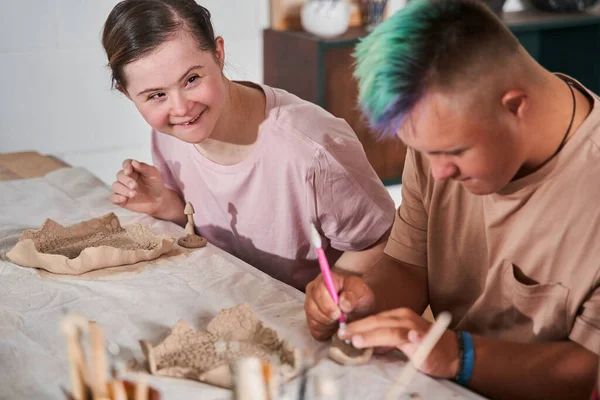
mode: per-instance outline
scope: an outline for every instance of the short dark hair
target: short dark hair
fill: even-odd
[[[492,63],[500,63],[520,48],[519,42],[497,16],[479,0],[411,0],[408,4],[382,23],[358,44],[354,54],[356,61],[355,75],[359,84],[359,103],[371,126],[380,132],[396,134],[405,117],[430,87],[451,87],[468,79],[477,79]]]
[[[209,11],[192,0],[125,0],[118,3],[112,10],[105,23],[102,38],[102,43],[108,59],[108,64],[112,72],[112,84],[125,90],[126,84],[123,69],[126,65],[149,54],[162,44],[171,39],[182,29],[186,29],[196,40],[201,50],[216,52],[215,36]]]

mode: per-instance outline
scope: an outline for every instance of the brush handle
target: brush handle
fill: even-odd
[[[323,249],[321,248],[317,248],[317,255],[322,275],[327,289],[336,305],[340,304],[337,292],[335,288],[331,274],[330,268]],[[340,313],[339,323],[344,323],[345,319],[343,313]]]

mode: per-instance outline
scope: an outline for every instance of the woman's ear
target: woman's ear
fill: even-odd
[[[216,60],[221,70],[222,72],[224,68],[225,55],[224,44],[224,39],[220,36],[218,36],[215,40],[215,54]]]
[[[123,94],[128,98],[131,100],[131,99],[128,93],[120,83],[116,82],[115,84],[115,88]]]

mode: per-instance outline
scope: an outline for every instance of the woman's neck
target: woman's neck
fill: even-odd
[[[195,146],[200,153],[217,164],[224,165],[233,165],[242,161],[250,155],[257,141],[259,125],[265,118],[265,95],[260,91],[247,86],[226,80],[226,98],[224,107],[210,137]]]

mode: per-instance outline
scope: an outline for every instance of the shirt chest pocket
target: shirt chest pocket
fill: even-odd
[[[484,291],[459,323],[456,328],[511,341],[532,343],[561,340],[568,338],[566,303],[569,293],[569,289],[559,283],[538,283],[524,275],[518,267],[509,262],[505,261],[489,270]]]

